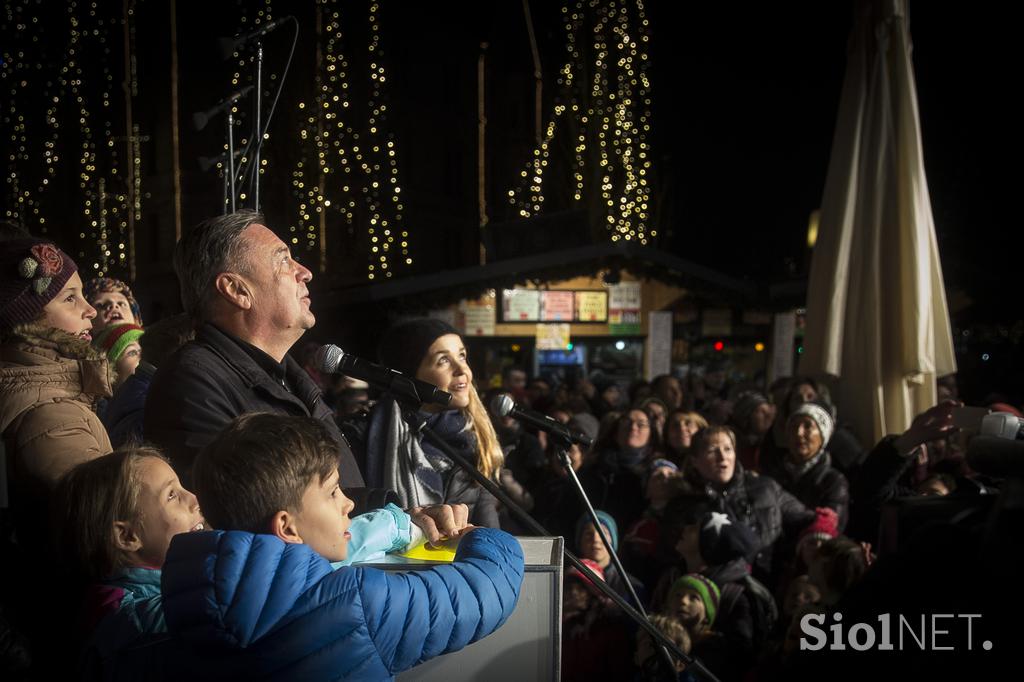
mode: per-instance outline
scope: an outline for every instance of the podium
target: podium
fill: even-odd
[[[562,557],[563,539],[559,537],[517,537],[525,556],[525,572],[520,596],[515,609],[507,621],[494,633],[458,651],[435,658],[398,675],[398,682],[457,682],[464,680],[485,680],[489,682],[558,681],[560,677],[561,607],[562,603]],[[360,565],[392,571],[412,571],[432,567],[435,563],[389,555],[383,561]]]

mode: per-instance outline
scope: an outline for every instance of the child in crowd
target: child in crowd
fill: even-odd
[[[11,505],[14,510],[21,542],[42,544],[49,535],[46,525],[46,498],[62,474],[78,463],[108,453],[112,448],[106,431],[92,408],[100,398],[111,396],[111,380],[106,359],[90,345],[92,320],[97,314],[81,294],[83,285],[75,261],[49,241],[28,237],[0,242],[0,430],[3,436],[10,479]]]
[[[665,672],[664,657],[648,633],[642,629],[637,631],[634,652],[634,663],[639,669],[633,678],[634,682],[663,682],[671,678]],[[692,651],[692,645],[688,631],[677,619],[664,615],[652,614],[649,621],[687,655]],[[678,682],[696,682],[696,678],[688,671],[686,663],[673,657],[674,674]]]
[[[854,541],[844,536],[839,536],[824,543],[819,549],[816,556],[809,569],[809,577],[821,592],[821,603],[827,607],[834,607],[847,591],[861,581],[868,568],[871,558],[869,546]]]
[[[175,534],[204,530],[205,523],[195,496],[184,488],[162,454],[154,448],[126,448],[76,466],[61,479],[54,498],[57,545],[64,563],[77,579],[84,579],[87,583],[80,622],[81,634],[91,639],[90,654],[98,655],[101,663],[145,635],[166,632],[160,594],[161,571],[171,539]]]
[[[699,659],[722,680],[722,670],[732,670],[729,651],[723,636],[713,628],[717,614],[721,596],[718,586],[710,579],[698,573],[689,573],[679,578],[673,585],[663,607],[663,613],[677,619],[686,629],[692,643],[692,654]]]
[[[669,460],[660,458],[653,461],[648,467],[644,488],[644,494],[648,504],[641,519],[632,525],[624,538],[625,556],[624,560],[645,584],[654,585],[663,568],[671,565],[675,558],[671,546],[663,542],[663,524],[665,508],[669,502],[680,490],[682,482],[682,476],[677,465]]]
[[[460,649],[499,628],[515,608],[524,572],[524,558],[518,543],[502,530],[469,528],[458,532],[459,543],[454,563],[400,574],[353,566],[333,570],[329,562],[348,558],[352,532],[348,515],[353,505],[340,489],[336,444],[322,423],[312,418],[256,414],[236,418],[197,458],[192,474],[205,517],[219,530],[173,537],[161,578],[167,627],[184,644],[184,659],[208,677],[295,679],[391,679],[393,675],[436,656]]]
[[[123,384],[136,370],[142,358],[142,352],[140,340],[145,332],[141,326],[128,322],[112,324],[96,332],[92,342],[95,347],[106,355],[108,361],[116,371],[115,390]]]
[[[127,284],[119,280],[107,277],[98,277],[90,280],[85,284],[84,293],[86,300],[99,312],[93,323],[97,332],[109,326],[124,323],[131,323],[141,327],[143,324],[140,307]]]
[[[580,557],[593,561],[603,569],[605,582],[630,603],[634,603],[627,584],[631,584],[641,601],[645,600],[646,591],[644,585],[635,577],[629,574],[622,575],[613,562],[611,556],[587,513],[578,518],[575,536]],[[619,545],[618,527],[613,517],[605,511],[595,510],[608,543],[613,551],[618,551]]]
[[[783,570],[776,592],[780,597],[787,593],[789,584],[796,576],[805,575],[816,558],[819,550],[823,544],[839,535],[838,524],[838,516],[834,510],[828,507],[815,508],[816,518],[799,534],[793,558]]]
[[[627,679],[630,674],[629,655],[630,637],[626,622],[617,607],[611,606],[606,598],[576,567],[570,567],[565,570],[563,586],[562,635],[562,680]],[[604,580],[605,573],[598,564],[588,559],[581,560],[599,579]]]

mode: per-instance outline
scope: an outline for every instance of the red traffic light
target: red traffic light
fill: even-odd
[[[715,351],[720,352],[724,350],[724,342],[720,341],[716,341],[713,345],[713,347]]]

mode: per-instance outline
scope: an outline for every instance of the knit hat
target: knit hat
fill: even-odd
[[[29,237],[0,242],[0,331],[8,331],[18,324],[33,322],[43,314],[43,308],[57,296],[78,268],[74,261],[53,243],[42,239]]]
[[[89,303],[93,304],[97,297],[102,293],[112,292],[124,295],[127,300],[135,322],[140,325],[143,324],[140,308],[129,287],[127,284],[119,280],[107,277],[99,277],[88,280],[84,286],[84,296]]]
[[[732,415],[733,422],[742,430],[746,430],[750,428],[750,419],[754,412],[760,405],[768,403],[767,398],[761,393],[754,391],[749,391],[741,394],[736,400],[733,406]]]
[[[740,558],[749,562],[760,548],[761,544],[759,538],[747,525],[720,512],[712,511],[704,515],[699,522],[699,545],[702,558],[711,566],[719,566]]]
[[[720,591],[717,585],[707,577],[697,573],[689,573],[676,580],[670,592],[675,593],[684,589],[691,589],[700,596],[705,608],[705,612],[709,627],[713,624],[716,616],[720,598]]]
[[[386,331],[378,345],[378,357],[381,363],[409,377],[414,377],[425,355],[435,340],[449,334],[462,335],[459,331],[444,321],[430,318],[422,318],[403,322],[393,326]]]
[[[584,412],[575,414],[571,417],[567,425],[570,430],[578,432],[588,437],[591,441],[595,441],[598,436],[600,425],[599,421],[594,415]]]
[[[121,323],[107,327],[98,333],[92,342],[93,346],[105,353],[109,362],[113,363],[117,362],[123,353],[130,344],[137,341],[145,333],[141,326],[131,323]]]
[[[839,535],[838,523],[838,515],[832,508],[826,507],[819,507],[815,509],[816,517],[809,525],[800,532],[798,542],[798,547],[806,541],[815,540],[827,541],[836,537]]]
[[[787,423],[791,421],[799,416],[804,415],[811,417],[817,425],[822,438],[822,450],[826,447],[834,430],[834,420],[830,412],[823,406],[813,401],[803,403],[793,410],[789,417]]]
[[[675,463],[669,460],[660,458],[654,460],[648,465],[647,472],[647,478],[650,478],[659,468],[669,468],[674,471],[678,472],[679,468]]]
[[[566,577],[580,579],[593,591],[601,595],[600,591],[593,587],[592,580],[573,565],[566,572]],[[597,563],[591,560],[583,558],[579,560],[603,581],[605,580],[604,571]]]
[[[618,535],[617,524],[612,516],[606,512],[601,510],[596,510],[596,515],[601,523],[607,530],[609,541],[613,550],[617,552],[618,544]],[[575,536],[577,541],[578,546],[580,537],[584,529],[591,525],[591,520],[588,514],[583,514],[577,523]]]

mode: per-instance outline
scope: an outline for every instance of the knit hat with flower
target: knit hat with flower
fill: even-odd
[[[130,344],[137,342],[144,333],[143,327],[132,323],[122,323],[109,326],[98,333],[92,341],[93,346],[105,353],[109,362],[116,363]]]
[[[110,292],[123,294],[127,301],[135,322],[139,325],[143,324],[140,307],[128,285],[122,281],[107,277],[95,277],[85,283],[83,293],[86,299],[90,304],[95,306],[95,301],[100,294]]]
[[[0,242],[0,331],[7,332],[19,324],[33,322],[42,316],[44,307],[58,295],[71,277],[78,269],[74,261],[54,244],[46,240],[30,237]]]

